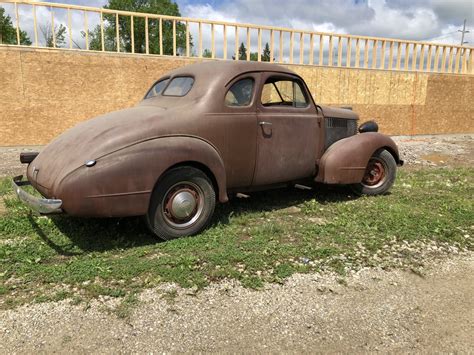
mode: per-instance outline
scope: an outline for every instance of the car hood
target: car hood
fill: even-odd
[[[157,124],[166,120],[163,113],[167,110],[156,106],[139,106],[102,115],[90,120],[81,123],[66,131],[48,144],[28,167],[28,177],[33,184],[48,190],[70,172],[84,165],[88,160],[95,160],[105,155],[135,143],[158,135],[168,133],[162,128],[167,124]]]
[[[323,111],[323,115],[326,117],[338,118],[349,119],[357,119],[359,118],[358,114],[354,112],[350,109],[333,107],[327,106],[321,106],[321,107]]]

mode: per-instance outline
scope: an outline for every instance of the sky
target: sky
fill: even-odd
[[[472,31],[465,38],[472,46],[474,42],[474,0],[284,0],[177,0],[182,16],[188,17],[279,26],[299,29],[393,38],[431,41],[449,44],[460,44],[461,34],[457,31],[462,28],[463,20],[467,19],[467,28]],[[52,0],[58,2],[100,7],[107,3],[107,0]]]

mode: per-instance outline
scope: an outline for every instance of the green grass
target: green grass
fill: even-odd
[[[137,303],[135,295],[143,289],[156,286],[163,282],[174,282],[184,287],[201,288],[209,284],[226,278],[237,279],[246,287],[259,288],[266,282],[281,282],[294,273],[329,269],[344,275],[348,265],[361,266],[374,266],[373,256],[390,246],[421,241],[434,241],[472,250],[474,175],[473,168],[431,169],[415,171],[401,171],[391,194],[385,196],[356,198],[343,187],[318,186],[315,190],[307,191],[292,189],[254,193],[250,199],[236,199],[227,204],[218,206],[212,226],[199,236],[161,243],[148,233],[141,218],[107,219],[82,219],[65,216],[42,217],[34,215],[13,196],[7,179],[0,180],[0,192],[7,210],[0,218],[0,307],[8,308],[32,301],[43,302],[68,298],[77,303],[101,296],[121,298],[126,302],[117,310],[121,316],[128,314],[130,307]]]

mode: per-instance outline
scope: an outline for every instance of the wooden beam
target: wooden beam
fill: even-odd
[[[321,66],[323,65],[324,43],[324,38],[322,34],[320,35],[319,52],[319,65]]]
[[[309,64],[312,65],[314,64],[314,36],[311,32],[310,37],[310,45],[309,60]]]
[[[270,63],[273,63],[274,61],[274,31],[272,30],[270,30]]]

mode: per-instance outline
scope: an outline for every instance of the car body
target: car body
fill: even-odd
[[[115,217],[146,215],[155,234],[165,239],[198,233],[208,224],[215,201],[226,202],[233,193],[264,189],[304,181],[359,186],[358,192],[374,194],[387,192],[394,180],[393,164],[402,165],[394,140],[369,128],[371,132],[357,133],[358,115],[351,110],[317,105],[303,79],[291,70],[275,64],[238,61],[210,61],[190,65],[172,71],[156,82],[137,106],[103,115],[79,124],[57,137],[38,154],[21,155],[22,162],[27,163],[27,182],[18,177],[14,179],[15,189],[20,198],[41,213],[63,212],[74,216]],[[157,204],[168,225],[165,232],[152,222],[156,208]],[[376,184],[367,183],[367,179],[376,175],[392,179],[382,189]],[[20,185],[32,184],[45,198],[39,199],[27,194]],[[378,168],[374,157],[384,151],[394,159]],[[167,191],[156,192],[165,179],[172,186],[177,178],[186,182]],[[204,224],[196,223],[191,214],[199,212],[208,215]],[[210,196],[215,195],[209,212],[202,206]],[[187,179],[187,174],[198,180]],[[201,182],[210,186],[202,188]]]

